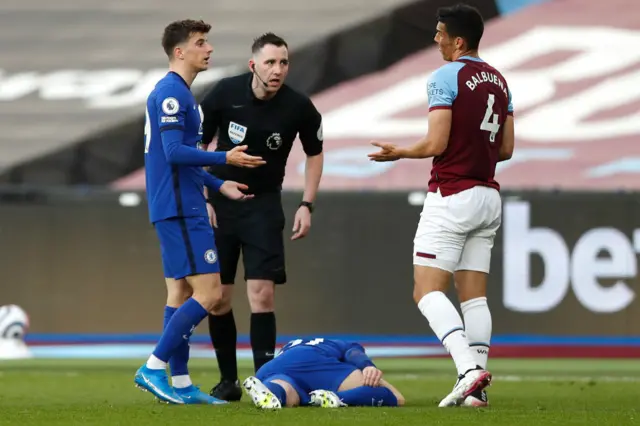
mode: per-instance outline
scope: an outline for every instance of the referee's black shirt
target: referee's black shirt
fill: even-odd
[[[220,80],[201,103],[203,114],[203,143],[210,143],[217,132],[218,138],[216,151],[227,151],[239,145],[248,145],[247,154],[262,157],[267,163],[254,169],[223,165],[212,166],[209,171],[218,178],[243,183],[249,186],[249,193],[275,192],[281,190],[287,159],[298,134],[304,151],[309,156],[319,155],[323,150],[322,117],[308,97],[296,91],[285,84],[278,91],[274,97],[268,100],[261,100],[255,97],[251,88],[253,74],[251,72]]]

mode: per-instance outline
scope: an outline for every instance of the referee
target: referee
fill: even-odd
[[[249,145],[246,154],[260,156],[267,162],[260,168],[246,169],[225,165],[211,167],[210,172],[220,179],[245,183],[255,198],[246,202],[240,203],[228,200],[215,194],[209,198],[208,208],[218,250],[223,288],[223,303],[218,315],[209,314],[209,329],[222,379],[211,391],[211,396],[228,401],[240,400],[242,393],[238,380],[236,350],[237,332],[232,307],[233,286],[240,254],[242,252],[249,304],[251,309],[250,336],[255,370],[273,358],[276,344],[276,321],[274,311],[275,284],[285,284],[286,279],[283,232],[285,225],[285,217],[281,202],[281,192],[287,159],[297,135],[307,157],[306,161],[304,193],[294,220],[292,240],[303,238],[310,230],[313,205],[321,178],[323,166],[323,148],[322,117],[309,98],[284,84],[289,69],[288,46],[283,39],[272,33],[266,33],[255,39],[252,46],[252,56],[249,62],[249,72],[220,80],[203,101],[203,141],[211,142],[217,132],[218,136],[216,151],[227,151],[239,145]]]

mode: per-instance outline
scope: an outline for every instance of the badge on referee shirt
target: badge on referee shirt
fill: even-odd
[[[242,142],[245,138],[247,130],[247,127],[243,126],[231,121],[228,128],[228,135],[230,139],[234,144],[238,144]]]
[[[273,134],[269,136],[266,142],[267,147],[272,150],[276,150],[280,148],[282,145],[282,139],[280,134],[278,133],[273,133]]]

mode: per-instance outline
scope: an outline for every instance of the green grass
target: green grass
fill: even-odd
[[[150,395],[133,388],[132,377],[141,360],[37,360],[0,362],[0,425],[24,426],[37,425],[134,425],[138,426],[153,425],[300,425],[466,425],[473,424],[497,426],[558,425],[623,425],[640,424],[638,389],[640,382],[640,361],[630,360],[491,360],[494,382],[489,391],[491,407],[484,409],[439,409],[436,404],[451,389],[454,379],[452,362],[447,359],[415,359],[411,360],[382,360],[378,362],[385,375],[406,397],[408,406],[401,408],[353,408],[337,409],[301,408],[264,412],[255,409],[244,395],[243,402],[224,406],[169,406],[156,403]],[[195,382],[207,390],[218,380],[215,360],[192,360],[190,369]],[[241,363],[241,377],[251,374],[249,364]]]

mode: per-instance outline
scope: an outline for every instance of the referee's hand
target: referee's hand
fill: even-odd
[[[233,165],[238,167],[253,168],[266,164],[262,157],[252,156],[245,153],[248,147],[247,145],[241,145],[232,149],[226,153],[226,160],[227,164]]]
[[[291,240],[296,240],[305,237],[308,233],[310,229],[311,225],[311,214],[308,208],[304,206],[301,206],[296,213],[294,219],[294,225],[292,230],[294,234],[292,235]]]

